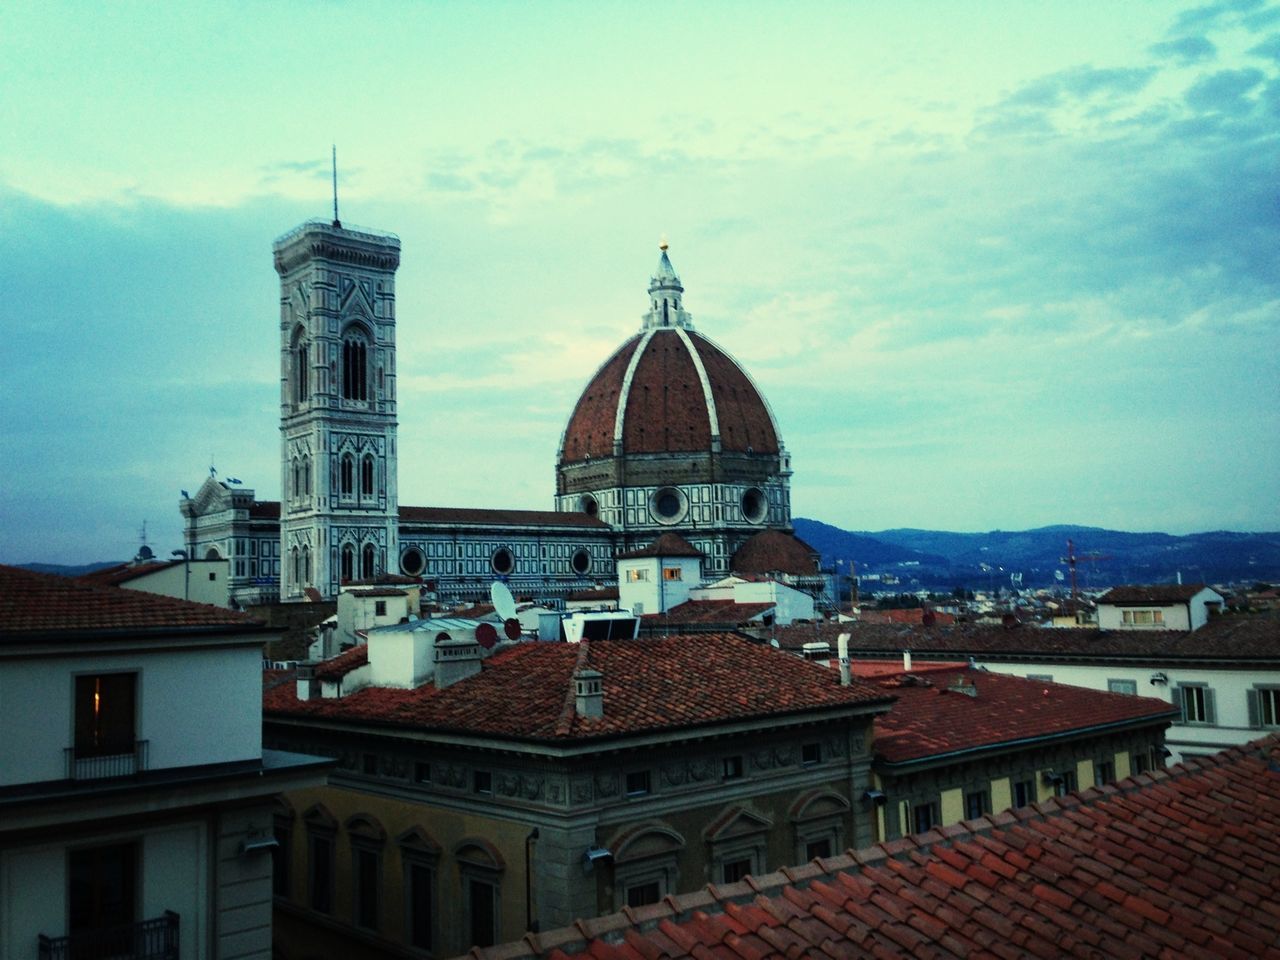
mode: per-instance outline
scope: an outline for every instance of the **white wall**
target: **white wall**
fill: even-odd
[[[261,651],[256,647],[242,647],[130,653],[4,661],[0,669],[0,729],[15,732],[0,742],[0,786],[65,779],[66,773],[64,749],[74,744],[73,692],[75,675],[105,672],[138,672],[136,737],[149,741],[149,769],[153,769],[261,758]]]
[[[428,621],[416,621],[413,629],[381,631],[371,633],[368,638],[369,664],[369,681],[373,686],[411,689],[421,683],[434,672],[435,637],[445,629],[441,625],[431,629]]]
[[[701,584],[701,561],[696,557],[655,558],[645,557],[618,561],[619,595],[619,609],[634,611],[637,603],[643,604],[643,615],[661,613],[689,599],[690,592]],[[664,580],[663,568],[676,568],[680,570],[680,580]],[[642,581],[628,581],[628,571],[641,570],[646,572],[647,579]]]
[[[1123,606],[1107,604],[1098,604],[1098,625],[1101,630],[1167,630],[1188,631],[1191,627],[1186,605],[1180,603],[1174,604],[1127,604]],[[1159,610],[1163,618],[1160,623],[1144,624],[1126,624],[1123,620],[1124,611],[1152,611]]]
[[[224,607],[229,605],[229,576],[230,560],[215,561],[193,560],[188,562],[164,567],[128,581],[122,586],[130,589]]]
[[[337,597],[338,643],[357,643],[356,631],[363,631],[382,626],[396,624],[407,617],[409,612],[409,598],[407,594],[373,597],[359,596],[349,591],[342,591]],[[376,612],[377,602],[384,602],[386,612],[380,616]]]

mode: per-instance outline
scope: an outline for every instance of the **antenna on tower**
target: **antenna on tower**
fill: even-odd
[[[333,226],[340,228],[341,224],[339,217],[338,206],[337,174],[336,171],[336,144],[333,144],[331,153],[332,163],[333,206]]]

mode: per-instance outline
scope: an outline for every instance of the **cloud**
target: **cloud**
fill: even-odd
[[[1212,59],[1217,55],[1217,46],[1204,35],[1194,35],[1155,44],[1148,48],[1150,53],[1159,58],[1173,60],[1182,65],[1188,65]]]
[[[1246,98],[1249,93],[1265,81],[1266,75],[1260,70],[1252,68],[1234,70],[1223,70],[1200,79],[1187,90],[1184,100],[1193,108],[1202,111],[1226,114],[1240,114],[1248,112],[1253,106]]]
[[[1260,43],[1250,48],[1246,52],[1252,55],[1269,59],[1280,62],[1280,33],[1273,33]]]

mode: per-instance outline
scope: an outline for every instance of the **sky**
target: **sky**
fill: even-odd
[[[742,363],[769,399],[793,462],[793,513],[851,529],[1015,530],[1065,522],[1137,531],[1280,530],[1280,2],[1081,2],[637,3],[583,2],[66,3],[11,0],[0,6],[0,361],[8,410],[0,422],[0,562],[84,562],[132,556],[143,524],[157,554],[181,546],[180,490],[196,490],[212,466],[270,500],[280,496],[278,289],[270,243],[305,219],[331,216],[330,147],[337,144],[341,220],[398,235],[399,490],[401,504],[551,509],[557,444],[577,396],[599,364],[638,327],[664,234],[696,327]]]

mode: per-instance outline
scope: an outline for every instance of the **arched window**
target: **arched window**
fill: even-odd
[[[361,467],[361,495],[367,497],[372,497],[374,494],[374,459],[372,455],[367,454],[362,458]]]
[[[312,580],[312,569],[311,552],[309,546],[305,546],[302,551],[303,561],[303,583],[310,584]]]
[[[301,487],[301,476],[299,460],[295,457],[292,461],[292,481],[291,496],[295,498],[300,495]]]
[[[295,585],[301,584],[301,574],[300,553],[296,546],[291,549],[292,575],[292,579]]]
[[[290,353],[291,364],[290,377],[292,384],[292,402],[297,403],[303,403],[309,399],[309,347],[305,339],[303,327],[299,326],[295,330],[293,335]]]
[[[371,544],[366,544],[362,551],[361,573],[362,579],[372,579],[375,574],[375,547]]]
[[[368,401],[368,351],[366,341],[362,335],[354,331],[347,334],[343,342],[342,395],[344,399],[362,401]]]
[[[302,458],[302,486],[299,492],[301,496],[305,497],[309,496],[311,488],[311,466],[309,457]]]
[[[340,468],[340,491],[342,495],[351,495],[354,487],[354,459],[351,454],[345,454],[342,458]]]
[[[354,579],[354,548],[349,544],[343,546],[341,556],[341,580],[344,582],[349,582]]]

